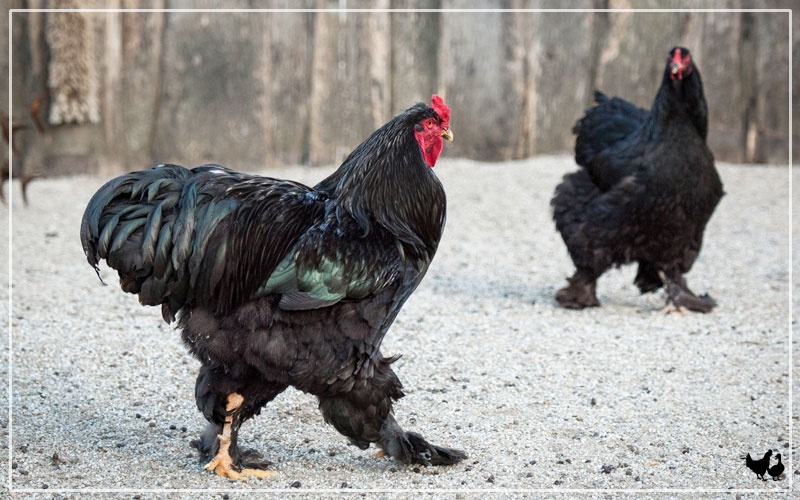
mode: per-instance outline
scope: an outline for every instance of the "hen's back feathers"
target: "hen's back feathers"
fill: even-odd
[[[217,165],[207,165],[190,170],[176,165],[164,165],[148,170],[130,173],[111,180],[98,191],[88,204],[81,226],[81,239],[89,263],[96,268],[101,258],[119,272],[122,289],[130,293],[137,293],[143,305],[161,305],[164,318],[169,322],[184,305],[201,305],[218,312],[227,311],[254,292],[284,257],[300,235],[324,214],[324,197],[299,183],[237,173]]]
[[[594,91],[594,97],[596,105],[586,111],[584,117],[577,121],[572,130],[576,134],[575,155],[576,163],[585,168],[590,169],[599,154],[633,134],[639,129],[649,116],[649,111],[638,107],[618,97],[609,98],[600,91]],[[608,185],[613,184],[613,180],[600,183]]]

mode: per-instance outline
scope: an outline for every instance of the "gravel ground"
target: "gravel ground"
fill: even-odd
[[[550,156],[497,164],[443,159],[436,169],[448,193],[448,221],[443,242],[426,278],[404,308],[383,343],[383,354],[404,354],[395,366],[408,394],[394,406],[398,420],[406,429],[419,431],[433,442],[466,450],[470,458],[451,468],[403,466],[355,448],[321,419],[314,397],[289,389],[242,428],[241,443],[258,449],[275,462],[276,478],[235,483],[206,472],[189,443],[206,424],[194,405],[193,390],[198,363],[186,353],[175,330],[161,321],[159,309],[141,307],[134,296],[122,293],[108,267],[101,273],[110,286],[103,287],[83,257],[77,232],[85,203],[105,179],[90,177],[36,180],[30,187],[31,206],[23,208],[17,195],[13,203],[13,306],[8,315],[8,276],[2,274],[3,327],[12,321],[12,420],[0,416],[6,440],[12,428],[11,456],[0,456],[1,471],[10,473],[11,496],[77,498],[91,492],[98,497],[170,497],[241,498],[256,491],[272,496],[336,498],[348,492],[391,498],[418,496],[463,498],[527,496],[606,498],[618,496],[716,498],[755,496],[788,497],[798,467],[790,449],[791,395],[790,380],[790,174],[786,167],[718,165],[727,193],[706,230],[705,246],[687,281],[697,293],[708,292],[721,304],[712,314],[663,314],[664,293],[640,296],[633,284],[633,266],[607,273],[597,285],[602,308],[576,312],[555,307],[553,297],[574,269],[550,218],[549,200],[562,175],[576,167],[569,156]],[[788,473],[782,482],[759,482],[739,458],[747,452],[760,455],[769,448],[783,453]],[[268,172],[314,184],[330,170],[293,167]],[[0,224],[7,231],[8,207],[1,207]],[[0,387],[0,400],[8,401],[8,387]]]

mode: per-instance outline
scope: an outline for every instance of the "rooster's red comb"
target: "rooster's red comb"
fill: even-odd
[[[442,124],[448,125],[450,117],[450,110],[448,106],[444,102],[443,98],[436,94],[433,94],[431,100],[431,106],[439,117]]]

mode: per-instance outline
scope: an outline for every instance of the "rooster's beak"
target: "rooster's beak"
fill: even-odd
[[[453,141],[453,134],[451,130],[449,129],[447,130],[441,134],[442,137],[449,141]]]

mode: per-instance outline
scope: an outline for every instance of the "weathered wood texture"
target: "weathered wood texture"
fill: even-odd
[[[89,172],[109,174],[167,161],[190,165],[216,161],[240,169],[256,169],[275,164],[327,164],[339,161],[372,131],[396,113],[436,92],[445,96],[453,111],[451,124],[456,138],[446,154],[497,161],[572,150],[571,126],[589,104],[595,87],[647,108],[656,92],[667,51],[674,45],[688,45],[703,76],[710,109],[710,143],[717,159],[738,162],[789,162],[789,123],[798,131],[797,113],[790,113],[789,76],[793,52],[789,35],[797,32],[797,19],[791,27],[788,12],[628,12],[619,10],[575,12],[334,12],[317,10],[304,12],[127,12],[80,13],[94,32],[92,48],[100,95],[100,120],[50,125],[43,135],[27,129],[17,135],[19,169],[42,174]],[[31,125],[27,107],[47,86],[52,63],[47,32],[58,12],[17,12],[12,15],[12,61],[7,60],[8,16],[0,19],[0,66],[7,70],[13,62],[13,81],[0,84],[4,97],[12,86],[14,122]],[[274,1],[266,4],[252,1],[100,0],[74,3],[83,7],[194,9],[283,8],[332,9],[340,6],[336,0]],[[581,0],[570,5],[574,9],[682,8],[684,1]],[[365,5],[349,2],[347,7],[449,9],[463,7],[457,0],[382,0]],[[548,7],[546,2],[486,0],[479,7],[496,9]],[[13,0],[10,8],[62,7],[65,2]],[[698,4],[694,7],[745,7],[741,0]],[[775,0],[762,7],[791,8],[789,0]]]

